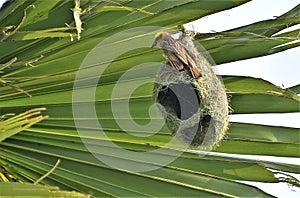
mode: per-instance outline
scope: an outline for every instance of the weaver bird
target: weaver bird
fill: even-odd
[[[160,32],[155,35],[155,40],[152,46],[153,49],[156,45],[162,48],[166,57],[170,63],[173,68],[178,70],[180,71],[184,69],[186,69],[189,71],[193,78],[197,79],[201,77],[202,76],[198,68],[197,69],[196,59],[195,55],[191,52],[180,42],[175,40],[169,33],[165,32]]]

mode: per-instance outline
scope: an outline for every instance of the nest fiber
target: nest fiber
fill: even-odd
[[[156,101],[168,127],[177,138],[187,146],[195,147],[199,147],[204,150],[209,150],[219,145],[219,143],[225,135],[228,128],[228,115],[229,111],[228,102],[224,86],[218,77],[213,72],[210,64],[204,56],[195,46],[191,37],[185,34],[184,34],[180,41],[188,50],[194,54],[196,58],[197,66],[203,75],[198,80],[191,77],[187,71],[178,71],[172,68],[168,60],[166,63],[161,69],[156,78],[153,95],[155,101]]]

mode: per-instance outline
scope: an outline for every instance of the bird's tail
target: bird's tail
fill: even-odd
[[[189,66],[190,67],[190,71],[192,75],[195,79],[199,79],[198,78],[202,77],[202,75],[200,71],[197,67]]]

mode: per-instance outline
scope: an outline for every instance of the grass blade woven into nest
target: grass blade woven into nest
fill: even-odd
[[[176,42],[181,42],[187,50],[195,56],[196,64],[202,75],[201,77],[197,79],[193,78],[187,70],[178,71],[172,67],[168,59],[166,63],[161,69],[156,78],[153,95],[154,99],[157,103],[159,108],[162,113],[167,125],[174,135],[187,146],[196,147],[207,150],[216,147],[225,135],[228,128],[228,115],[229,111],[228,102],[224,86],[218,77],[214,73],[211,68],[211,65],[200,51],[194,46],[193,39],[189,34],[183,34],[181,38]]]

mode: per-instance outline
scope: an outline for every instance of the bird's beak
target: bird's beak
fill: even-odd
[[[152,45],[152,49],[153,48],[157,45],[157,40],[155,40]]]

